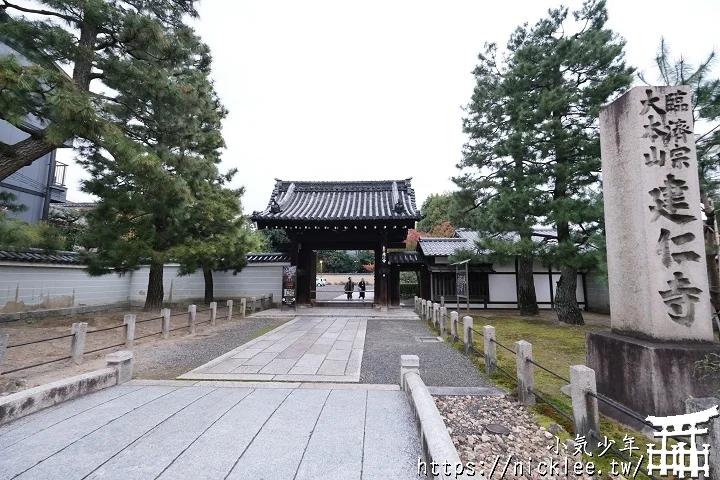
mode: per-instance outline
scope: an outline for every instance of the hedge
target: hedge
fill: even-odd
[[[412,297],[419,294],[419,285],[416,283],[400,283],[400,297]]]

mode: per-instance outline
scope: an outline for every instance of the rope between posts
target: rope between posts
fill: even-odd
[[[567,383],[572,383],[567,379],[550,370],[543,366],[537,363],[531,359],[526,359],[528,362],[536,366],[559,379]]]
[[[96,349],[84,352],[86,354],[94,353],[100,351],[118,347],[122,347],[125,346],[125,343],[120,343],[122,344],[118,344],[106,347]]]
[[[45,342],[72,337],[75,335],[73,334],[67,334],[69,335],[65,335],[51,338],[33,341],[17,344],[12,345],[8,345],[6,348],[8,349],[18,347]]]
[[[482,332],[478,331],[471,327],[470,330],[478,334],[483,337],[484,337],[484,334]]]
[[[610,449],[619,457],[628,462],[632,465],[634,463],[636,464],[639,472],[640,472],[648,478],[652,480],[659,480],[658,478],[652,475],[637,462],[633,462],[629,457],[615,447],[614,444],[610,444]],[[591,430],[590,433],[596,439],[602,442],[606,440],[601,438],[595,433],[595,432]]]
[[[18,368],[2,372],[2,374],[6,374],[13,373],[19,371],[33,368],[65,360],[72,358],[71,356],[68,356],[60,358],[28,366]]]
[[[189,312],[182,312],[178,313],[169,315],[171,317],[179,316],[184,315],[188,315]]]
[[[164,317],[160,316],[162,317],[153,317],[148,319],[136,321],[135,323],[138,324],[147,322],[155,320],[160,320]]]
[[[648,426],[658,431],[661,431],[661,428],[654,425],[648,422],[637,414],[631,410],[600,394],[595,393],[587,390],[586,394],[591,396],[615,409]]]
[[[136,336],[134,340],[144,339],[145,338],[157,335],[159,335],[163,332],[156,332],[154,333],[148,334],[141,336],[137,337]]]
[[[505,346],[493,339],[491,341],[502,348],[510,352],[515,355],[517,355],[517,353],[513,350]]]
[[[502,367],[501,366],[496,364],[496,368],[514,381],[519,384],[519,383],[518,379],[507,371]]]
[[[92,330],[86,332],[87,334],[99,332],[107,331],[120,328],[122,328],[126,325],[121,325],[110,327],[100,329]]]
[[[538,398],[544,403],[548,405],[572,424],[574,424],[574,419],[568,415],[568,414],[552,403],[533,389],[527,387],[527,391],[533,394]]]
[[[185,328],[189,328],[189,325],[182,325],[184,326],[177,327],[169,330],[169,332],[175,331],[178,330]]]

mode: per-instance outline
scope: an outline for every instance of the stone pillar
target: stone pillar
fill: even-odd
[[[634,88],[601,111],[600,120],[604,203],[612,331],[632,336],[667,341],[712,341],[713,337],[706,265],[702,217],[690,91],[689,87],[640,87]]]
[[[162,322],[161,330],[163,339],[170,339],[170,319],[171,311],[168,307],[161,310]]]
[[[470,355],[473,351],[473,336],[472,334],[473,320],[471,316],[463,316],[463,330],[464,334],[463,337],[465,348],[465,353]]]
[[[189,333],[191,334],[195,334],[196,332],[196,305],[192,304],[194,305],[189,305],[188,309],[188,313]]]
[[[9,334],[4,334],[0,333],[0,365],[2,365],[3,358],[6,351],[9,340]]]
[[[107,367],[115,368],[118,372],[118,379],[117,383],[121,384],[131,380],[132,378],[132,361],[133,355],[131,351],[124,350],[111,353],[106,356]]]
[[[440,305],[436,302],[432,304],[432,321],[435,328],[439,328],[439,311]]]
[[[491,375],[497,372],[497,361],[496,334],[495,327],[488,325],[483,326],[484,352],[486,374]]]
[[[216,323],[217,306],[217,302],[211,302],[210,305],[210,324],[214,326]]]
[[[720,472],[720,448],[717,447],[720,445],[720,417],[711,418],[707,426],[707,434],[696,436],[696,442],[701,449],[703,444],[708,444],[712,447],[709,450],[709,471],[715,473]],[[707,397],[705,398],[690,398],[685,401],[686,409],[686,413],[693,413],[706,410],[720,405],[720,398],[716,397]],[[707,476],[708,479],[715,478]],[[698,478],[704,478],[702,475]],[[698,465],[701,467],[705,465]]]
[[[575,433],[591,440],[590,431],[594,432],[597,437],[600,438],[600,425],[598,407],[598,402],[596,398],[587,393],[597,394],[596,386],[595,371],[584,365],[576,365],[570,367],[571,394]],[[588,448],[598,445],[596,439],[592,441],[588,441]]]
[[[78,365],[82,363],[85,345],[85,341],[88,323],[84,322],[72,323],[71,333],[74,335],[71,341],[71,358],[74,363]]]
[[[136,314],[126,314],[124,317],[123,323],[125,326],[124,332],[125,342],[125,348],[132,351],[135,334]]]
[[[274,300],[273,293],[270,293],[268,296],[269,302],[269,307],[267,308],[274,308]]]
[[[696,153],[694,135],[690,87],[634,87],[600,112],[600,135],[601,151],[611,319],[611,332],[589,332],[586,338],[587,366],[595,370],[598,391],[637,413],[640,417],[684,414],[686,398],[707,396],[720,388],[720,378],[700,381],[694,370],[695,363],[711,353],[720,353],[720,345],[712,344],[713,336]],[[642,428],[614,409],[600,403],[600,410],[622,422]]]
[[[255,313],[257,310],[257,304],[256,306],[257,297],[253,296],[251,298],[251,313]]]
[[[227,320],[230,321],[232,320],[233,306],[233,300],[227,300],[227,310],[228,308]]]
[[[405,374],[412,371],[419,374],[419,357],[416,355],[401,355],[400,383],[401,390],[405,390],[405,384],[404,380]]]
[[[441,296],[440,299],[440,305],[441,307],[445,307],[445,300],[444,296]]]
[[[452,311],[450,315],[451,329],[451,337],[453,342],[457,342],[458,340],[458,317],[459,315],[457,311]]]
[[[247,307],[246,298],[242,297],[240,301],[241,314],[241,318],[246,318],[246,311]]]
[[[534,388],[534,365],[527,360],[532,360],[532,346],[528,341],[521,340],[516,343],[516,361],[518,384],[518,398],[519,402],[525,405],[535,405],[535,395],[529,391]]]
[[[440,331],[441,337],[445,336],[447,321],[447,308],[441,305],[440,310]]]

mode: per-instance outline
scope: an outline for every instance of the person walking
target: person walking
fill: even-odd
[[[347,295],[347,300],[351,300],[352,299],[352,295],[354,288],[354,284],[352,281],[351,277],[348,277],[348,281],[345,285],[345,292]]]
[[[362,277],[358,285],[359,291],[359,297],[363,302],[365,298],[366,285],[365,282],[363,278]]]

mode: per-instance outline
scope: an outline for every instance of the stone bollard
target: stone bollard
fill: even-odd
[[[124,317],[123,323],[125,326],[124,332],[125,340],[125,348],[129,350],[133,349],[133,345],[135,333],[136,314],[126,314]]]
[[[532,346],[528,341],[521,340],[516,343],[516,363],[518,383],[518,399],[521,404],[530,406],[535,404],[535,394],[529,391],[534,389],[534,365],[527,360],[532,360]]]
[[[440,310],[440,331],[441,337],[445,338],[447,319],[447,308],[441,305]]]
[[[459,318],[458,312],[454,311],[453,310],[450,314],[451,330],[451,337],[453,342],[457,342],[458,340],[458,316]]]
[[[445,307],[445,300],[444,296],[441,296],[440,299],[440,307]]]
[[[598,402],[596,398],[587,394],[590,392],[596,395],[596,376],[594,370],[584,365],[576,365],[570,367],[571,393],[574,424],[574,430],[577,435],[584,436],[588,440],[588,447],[593,447],[592,451],[596,450],[597,439],[591,437],[591,430],[596,437],[600,439],[600,428],[598,406]]]
[[[162,339],[170,339],[170,319],[171,311],[168,307],[161,310],[162,321],[162,325],[161,329],[162,333]]]
[[[473,336],[472,334],[473,320],[471,316],[463,316],[463,333],[464,331],[463,339],[465,347],[465,353],[469,355],[474,351],[473,342]]]
[[[439,312],[440,304],[436,302],[432,304],[433,311],[432,309],[432,321],[435,328],[439,328]]]
[[[257,310],[256,305],[257,297],[253,296],[252,298],[251,296],[251,313],[255,313]]]
[[[131,351],[123,350],[106,355],[107,366],[116,369],[118,373],[118,378],[117,383],[121,384],[131,380],[132,378],[132,361],[133,355]]]
[[[233,306],[233,300],[227,300],[227,307],[228,311],[227,320],[230,321],[232,320]]]
[[[0,364],[1,366],[9,341],[9,334],[0,334]]]
[[[82,363],[85,346],[85,341],[88,323],[84,322],[72,323],[71,333],[73,334],[71,342],[71,358],[74,363],[78,365]]]
[[[497,350],[495,341],[496,337],[495,327],[487,325],[483,327],[484,343],[484,353],[486,374],[491,375],[497,372]]]
[[[428,319],[428,300],[422,300],[422,317],[423,321],[427,321]]]
[[[241,298],[240,302],[241,314],[241,318],[246,318],[246,306],[247,308],[246,302],[246,298]]]
[[[406,390],[404,379],[406,373],[410,372],[414,372],[419,374],[419,357],[416,355],[401,355],[400,383],[401,390]]]
[[[211,302],[210,305],[210,324],[214,326],[216,324],[217,306],[217,302]]]
[[[720,448],[717,447],[720,445],[720,417],[710,418],[708,425],[707,434],[696,436],[696,443],[699,445],[707,444],[712,446],[709,451],[709,472],[720,472]],[[720,402],[720,398],[714,397],[705,397],[703,398],[689,398],[685,400],[685,405],[686,413],[693,413],[706,410],[717,406]],[[701,468],[705,465],[699,465]]]
[[[191,334],[195,334],[196,332],[196,305],[192,304],[194,305],[189,305],[188,309],[188,313],[189,333]]]
[[[269,307],[267,308],[274,308],[273,293],[270,293],[269,296]]]

